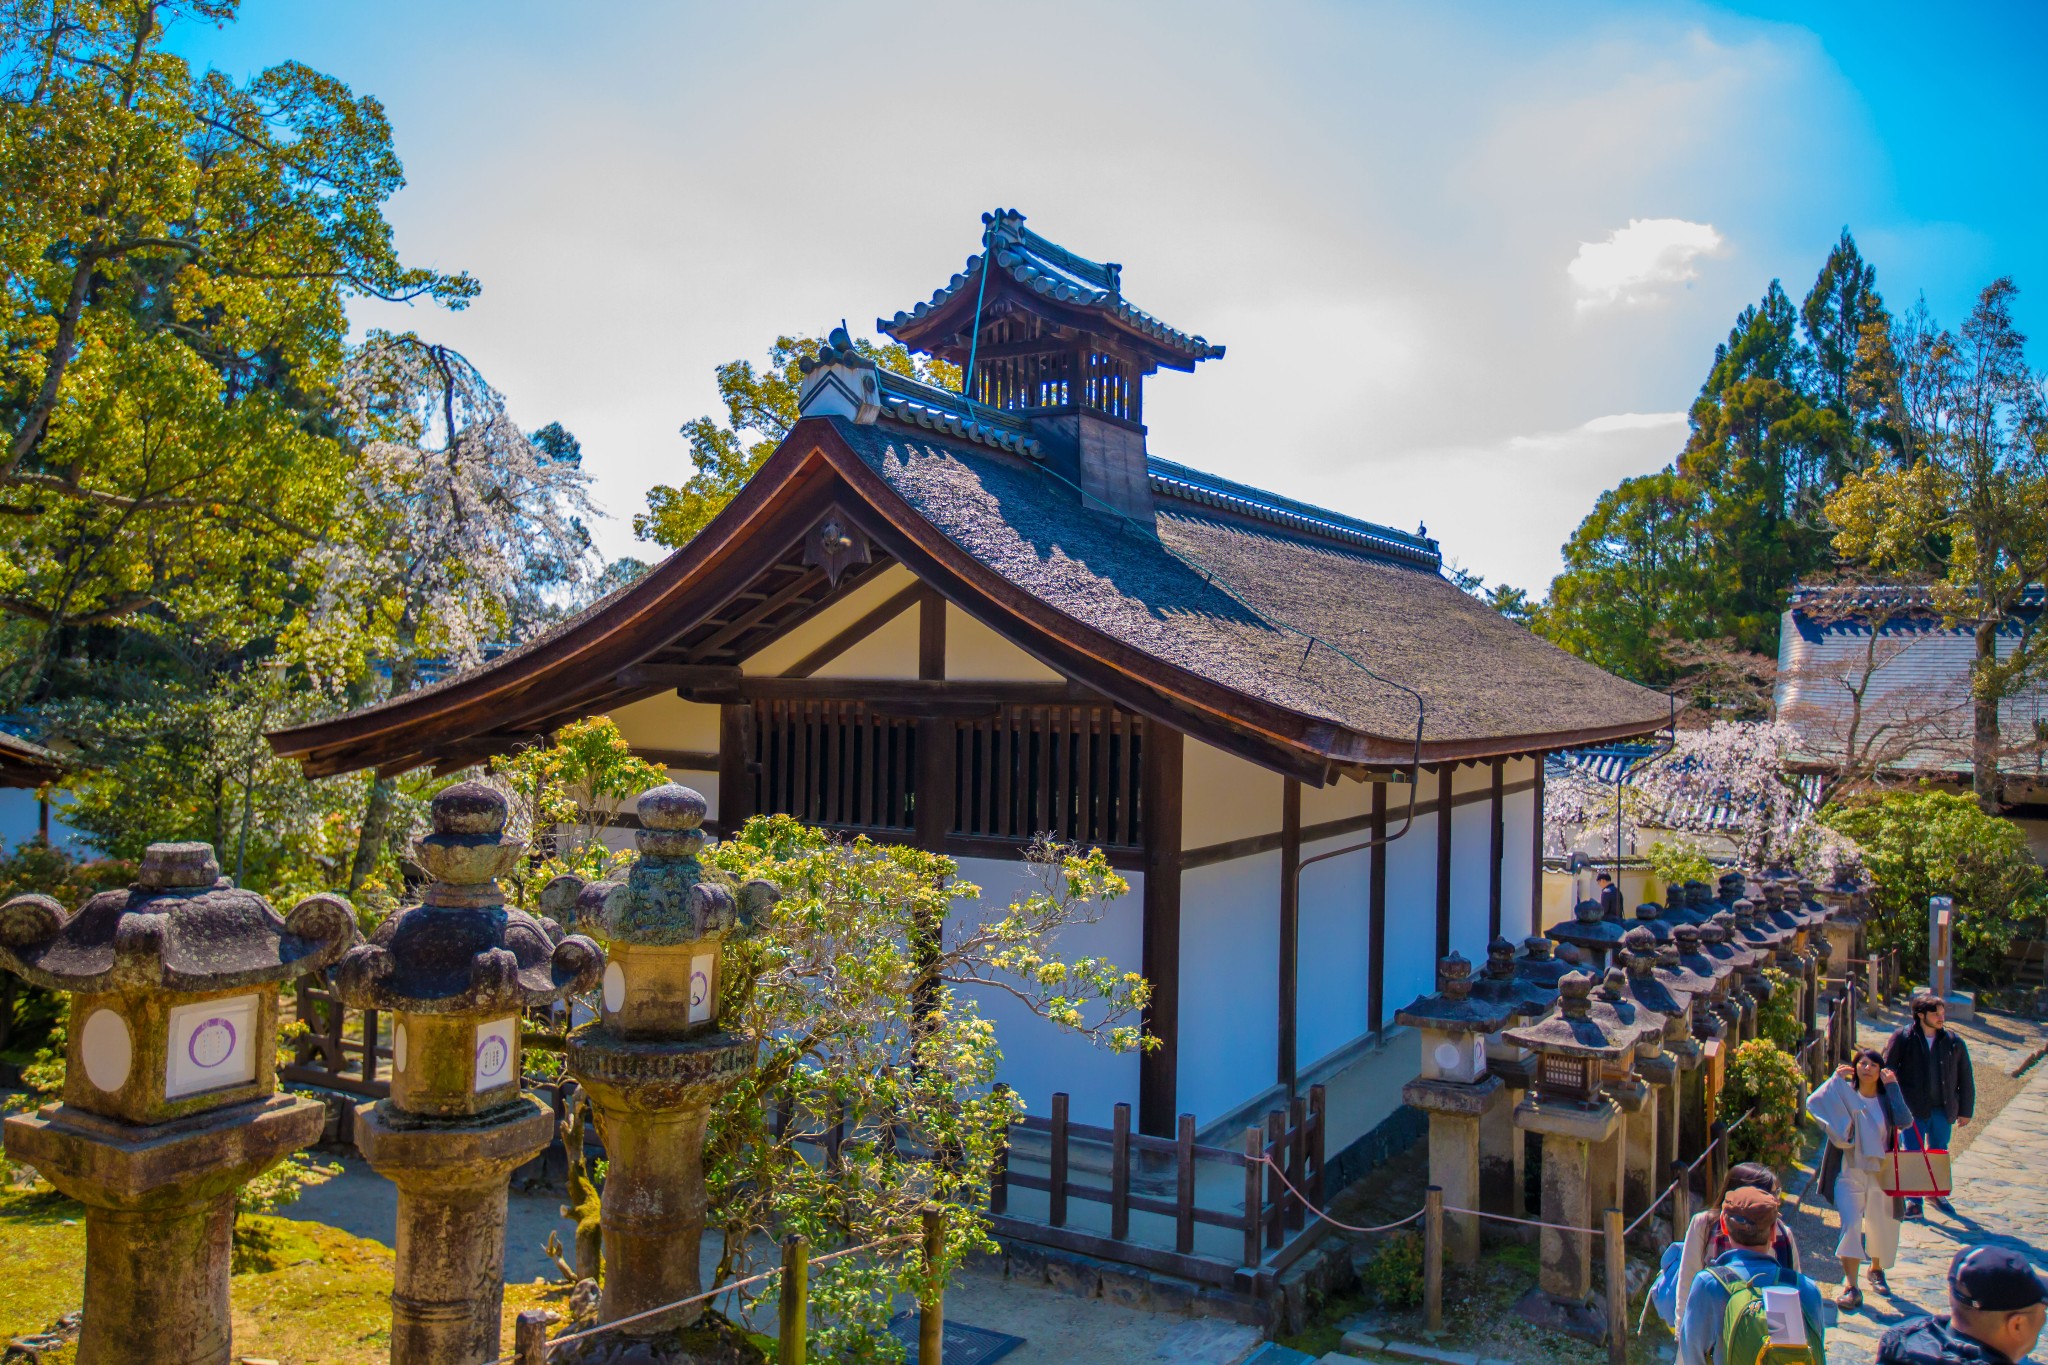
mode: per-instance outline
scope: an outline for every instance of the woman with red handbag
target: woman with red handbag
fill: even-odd
[[[1884,1067],[1881,1054],[1865,1048],[1810,1095],[1806,1107],[1827,1133],[1828,1141],[1819,1177],[1819,1188],[1841,1215],[1841,1235],[1837,1250],[1846,1285],[1835,1301],[1844,1312],[1862,1308],[1863,1296],[1857,1279],[1862,1261],[1869,1260],[1871,1288],[1889,1296],[1885,1268],[1895,1262],[1903,1201],[1886,1193],[1883,1184],[1890,1153],[1898,1148],[1898,1130],[1912,1123],[1912,1114],[1893,1072]]]

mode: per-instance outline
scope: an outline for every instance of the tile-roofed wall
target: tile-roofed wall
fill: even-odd
[[[1153,491],[1160,495],[1245,516],[1303,533],[1433,568],[1441,567],[1441,554],[1437,541],[1340,514],[1152,456],[1149,463]]]

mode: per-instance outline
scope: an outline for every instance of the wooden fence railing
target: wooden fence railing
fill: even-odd
[[[1210,1283],[1229,1284],[1241,1268],[1259,1268],[1307,1224],[1308,1202],[1322,1203],[1327,1119],[1324,1087],[1316,1086],[1285,1109],[1270,1111],[1265,1124],[1247,1127],[1240,1150],[1196,1144],[1194,1115],[1180,1114],[1173,1140],[1133,1133],[1129,1104],[1115,1104],[1110,1127],[1071,1122],[1067,1093],[1053,1094],[1050,1117],[1025,1117],[1011,1130],[1045,1135],[1044,1175],[1017,1170],[1011,1143],[999,1158],[991,1183],[990,1208],[997,1234]],[[1203,1164],[1242,1170],[1242,1202],[1227,1208],[1205,1207],[1200,1199],[1199,1167]],[[1195,1254],[1196,1225],[1230,1229],[1242,1237],[1237,1261]],[[1130,1238],[1132,1212],[1171,1218],[1174,1230],[1172,1251]],[[1074,1200],[1108,1205],[1108,1235],[1070,1226],[1069,1215]],[[1012,1215],[1009,1194],[1017,1189],[1045,1192],[1049,1208],[1044,1222]],[[1077,1145],[1106,1157],[1106,1185],[1073,1180]],[[1155,1176],[1171,1175],[1173,1197],[1163,1198],[1133,1189],[1133,1160],[1150,1166]]]

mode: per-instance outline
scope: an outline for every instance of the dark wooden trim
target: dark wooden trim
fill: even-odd
[[[682,770],[722,772],[722,751],[698,751],[632,746],[631,752],[636,757],[659,766]]]
[[[984,835],[964,835],[953,833],[945,839],[943,851],[949,857],[1019,860],[1032,841]],[[1146,864],[1146,852],[1136,847],[1103,845],[1101,850],[1112,866],[1126,871],[1142,871]],[[901,831],[892,836],[880,831],[866,831],[878,842],[886,842],[893,838],[901,838]]]
[[[1534,791],[1531,848],[1531,901],[1529,931],[1531,935],[1542,932],[1543,862],[1544,844],[1545,757],[1541,753],[1534,757],[1534,775],[1529,785]]]
[[[955,681],[940,678],[904,679],[756,677],[720,678],[676,688],[686,700],[719,703],[736,700],[849,701],[875,706],[915,707],[941,703],[976,705],[1107,705],[1101,693],[1075,684],[1063,682]]]
[[[1384,1020],[1387,888],[1387,862],[1385,841],[1387,829],[1387,783],[1374,783],[1370,818],[1371,858],[1368,879],[1368,946],[1369,966],[1368,989],[1368,1030],[1376,1036],[1382,1031]]]
[[[1141,1133],[1157,1137],[1171,1136],[1177,1116],[1177,1050],[1179,1021],[1182,805],[1184,744],[1181,732],[1149,724],[1144,731],[1140,797],[1146,849],[1142,891],[1143,907],[1141,970],[1152,990],[1143,1018],[1144,1031],[1159,1044],[1143,1053],[1139,1065],[1139,1124]]]
[[[1279,917],[1278,1028],[1277,1080],[1292,1098],[1297,1087],[1299,908],[1299,878],[1302,841],[1302,784],[1286,778],[1283,790]]]
[[[1489,917],[1489,941],[1501,934],[1503,901],[1505,760],[1495,758],[1491,765],[1490,802]]]
[[[1440,960],[1449,953],[1451,945],[1452,879],[1452,830],[1456,800],[1455,789],[1455,768],[1447,764],[1434,768],[1438,789],[1436,824],[1435,906],[1436,916],[1436,958]]]
[[[919,635],[918,678],[925,681],[943,680],[945,676],[946,636],[946,601],[933,589],[925,584],[919,598]]]
[[[799,660],[783,673],[783,677],[794,679],[808,678],[819,669],[874,633],[918,601],[924,590],[922,583],[913,582],[867,612]]]
[[[1282,847],[1283,833],[1273,832],[1203,846],[1185,851],[1181,858],[1181,867],[1185,871],[1273,851]],[[1303,827],[1302,838],[1304,845],[1359,832],[1371,826],[1373,816],[1364,813]],[[1482,790],[1454,796],[1454,807],[1490,800],[1490,792]],[[1417,818],[1433,814],[1437,809],[1436,800],[1415,801],[1413,815]],[[1523,782],[1505,787],[1503,795],[1513,795],[1529,789],[1532,784]],[[1401,809],[1406,814],[1408,807],[1404,798]],[[1384,788],[1385,783],[1373,783]]]
[[[728,835],[737,831],[753,813],[753,764],[755,713],[752,705],[734,702],[721,706],[721,745],[719,759],[720,786],[717,813],[719,822]]]

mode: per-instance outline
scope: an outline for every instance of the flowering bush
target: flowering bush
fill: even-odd
[[[1720,1118],[1731,1126],[1746,1113],[1751,1117],[1729,1137],[1729,1160],[1734,1163],[1756,1162],[1776,1168],[1790,1165],[1799,1153],[1807,1081],[1793,1056],[1762,1036],[1739,1045],[1727,1064],[1726,1081],[1721,1100]]]

